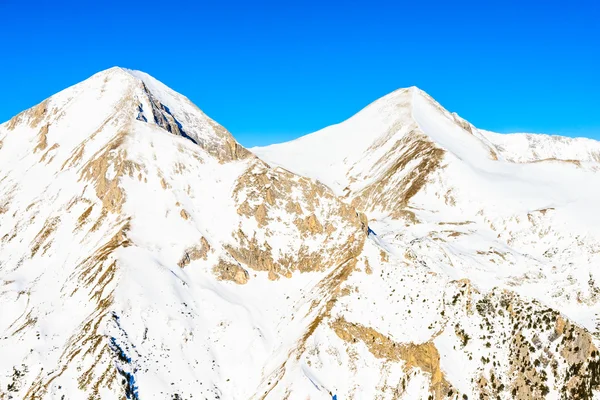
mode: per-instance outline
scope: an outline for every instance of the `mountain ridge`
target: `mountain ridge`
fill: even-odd
[[[589,165],[560,162],[514,163],[486,151],[470,154],[485,135],[465,121],[449,113],[416,89],[403,89],[345,125],[334,127],[332,138],[320,139],[300,151],[290,150],[273,163],[258,150],[258,158],[185,98],[148,76],[113,68],[53,96],[0,126],[0,312],[0,398],[224,398],[249,399],[414,398],[457,399],[480,396],[521,399],[551,397],[597,398],[600,379],[598,315],[600,291],[594,266],[600,254],[600,237],[592,214],[599,195],[593,155]],[[331,161],[302,157],[318,148],[336,162],[333,172],[326,170]],[[348,134],[363,140],[359,144],[343,141]],[[374,139],[364,138],[363,132],[380,133]],[[406,103],[417,102],[417,117]],[[446,142],[448,149],[431,140],[432,136]],[[335,156],[336,147],[349,151]]]

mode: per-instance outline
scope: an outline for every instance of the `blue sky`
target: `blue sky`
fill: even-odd
[[[459,114],[481,128],[503,132],[520,131],[541,132],[600,139],[600,9],[597,1],[362,1],[218,1],[54,2],[0,0],[0,117],[2,121],[94,73],[116,65],[147,72],[188,97],[213,118],[230,130],[243,145],[250,146],[285,141],[346,119],[372,101],[400,87],[416,85],[437,99],[444,107]]]

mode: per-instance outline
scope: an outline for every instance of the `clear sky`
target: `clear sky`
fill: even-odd
[[[400,87],[416,85],[437,99],[444,107],[459,114],[481,128],[502,132],[521,131],[552,133],[600,139],[600,1],[532,1],[528,0],[432,1],[231,1],[83,1],[79,2],[0,0],[0,120],[4,121],[58,91],[104,69],[117,65],[147,72],[188,97],[213,118],[230,130],[243,145],[250,146],[286,141],[348,118],[367,104]]]

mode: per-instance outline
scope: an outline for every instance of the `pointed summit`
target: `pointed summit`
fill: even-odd
[[[253,398],[263,394],[267,375],[280,373],[271,360],[285,360],[294,352],[300,354],[319,321],[322,300],[332,305],[340,284],[351,272],[367,238],[366,219],[320,183],[271,167],[238,145],[227,131],[196,108],[189,100],[142,72],[110,68],[50,98],[0,127],[0,333],[0,392],[8,387],[14,398],[205,398]],[[307,311],[295,319],[297,306]],[[291,380],[302,376],[290,371]]]
[[[245,157],[249,154],[243,147],[238,144],[228,131],[205,114],[186,97],[174,91],[159,81],[144,72],[114,67],[95,74],[89,78],[52,96],[36,106],[19,114],[0,127],[9,131],[21,130],[25,132],[38,131],[49,140],[72,142],[94,135],[102,131],[110,135],[120,132],[126,133],[134,129],[136,124],[145,123],[153,125],[168,133],[186,138],[223,162]]]
[[[397,166],[406,164],[409,160],[401,161],[402,157],[418,158],[415,152],[420,153],[417,149],[430,149],[440,157],[446,152],[466,153],[477,147],[482,147],[484,156],[488,158],[489,150],[476,139],[445,110],[426,93],[415,86],[394,91],[373,102],[345,121],[328,127],[290,142],[259,148],[252,149],[256,154],[277,165],[285,166],[295,172],[311,176],[321,180],[340,194],[359,191],[384,176]],[[466,142],[475,142],[466,150],[462,144]]]

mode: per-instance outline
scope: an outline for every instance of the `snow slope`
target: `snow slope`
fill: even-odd
[[[111,68],[61,92],[0,126],[0,398],[257,399],[440,398],[522,398],[595,397],[599,370],[595,323],[597,296],[594,267],[599,247],[593,210],[598,191],[594,148],[578,140],[537,150],[519,144],[513,146],[447,112],[417,88],[399,90],[379,100],[349,120],[296,141],[250,152],[183,96],[142,72]],[[580,163],[560,159],[577,156]]]
[[[145,74],[115,68],[101,73],[53,97],[2,126],[2,211],[1,218],[2,323],[2,389],[10,387],[14,397],[90,396],[159,398],[197,395],[248,398],[254,394],[268,362],[283,358],[303,333],[306,323],[290,310],[305,307],[302,297],[326,272],[355,250],[364,234],[358,216],[323,187],[301,177],[270,169],[244,149],[223,129],[187,101]],[[274,286],[269,283],[283,275],[296,276],[300,267],[305,273]],[[303,208],[286,213],[284,200]],[[313,228],[326,214],[335,231],[326,224]]]
[[[281,165],[332,185],[334,190],[344,186],[344,197],[370,218],[369,225],[382,236],[389,236],[396,248],[414,247],[414,241],[427,241],[418,245],[426,258],[442,252],[442,259],[452,260],[453,269],[444,272],[458,279],[469,278],[487,290],[497,286],[518,290],[564,312],[591,330],[595,330],[597,312],[596,287],[590,283],[600,278],[595,268],[600,242],[600,215],[596,212],[600,199],[600,143],[587,139],[572,139],[543,135],[502,135],[479,130],[455,114],[450,114],[426,94],[415,87],[396,91],[373,103],[347,121],[291,142],[253,149],[255,153],[274,165]],[[312,149],[339,148],[333,168],[326,169],[330,159]]]

